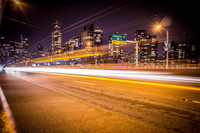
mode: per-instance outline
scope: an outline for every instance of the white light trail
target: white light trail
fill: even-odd
[[[113,78],[126,79],[137,80],[156,81],[164,81],[169,82],[167,81],[174,82],[179,82],[196,83],[200,83],[200,78],[198,77],[194,77],[182,76],[172,75],[171,73],[161,72],[140,71],[132,71],[114,70],[106,70],[88,69],[73,69],[55,68],[41,68],[35,67],[37,68],[29,67],[8,67],[4,69],[7,72],[17,71],[32,72],[41,72],[60,73],[68,74],[83,75],[91,76],[104,77]]]

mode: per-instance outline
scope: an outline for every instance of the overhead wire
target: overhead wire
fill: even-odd
[[[38,29],[43,29],[39,27],[25,22],[18,20],[5,16],[2,16],[5,18],[16,22],[30,26]]]
[[[120,4],[126,0],[122,0],[124,1],[121,1],[113,5],[98,12],[83,19],[69,26],[62,29],[62,31],[63,31],[70,28],[70,27],[74,27],[73,26],[78,24],[84,21],[97,15],[107,10],[112,8],[113,7],[114,7]],[[35,44],[42,43],[43,41],[43,44],[45,40],[45,43],[51,40],[46,40],[48,39],[52,36],[51,35],[47,37]],[[32,47],[36,46],[37,45],[33,45]],[[30,46],[29,50],[31,48]]]
[[[130,4],[126,4],[126,5],[112,11],[103,15],[89,21],[80,25],[69,30],[64,32],[63,34],[67,33],[68,32],[78,28],[91,22],[106,16],[112,13],[122,9],[128,6],[131,6],[129,5],[136,3],[134,2],[138,2],[136,1],[132,2]]]
[[[110,28],[104,30],[104,34],[105,33],[109,31],[111,31],[117,29],[121,29],[126,28],[131,26],[136,25],[143,23],[147,21],[150,21],[148,20],[152,18],[155,16],[152,16],[144,18],[137,20],[133,21],[120,25]]]
[[[90,16],[79,21],[61,30],[63,31],[75,25],[84,21],[97,15],[115,6],[120,4],[121,3],[125,1],[126,0],[122,0],[124,1],[121,1],[111,6],[96,13],[92,15],[90,15]]]
[[[68,32],[76,29],[89,23],[96,20],[106,16],[112,13],[122,9],[133,4],[137,2],[139,0],[135,0],[137,1],[134,1],[123,6],[114,10],[107,13],[98,17],[91,20],[80,25],[73,28],[62,33],[62,35]],[[101,11],[95,14],[97,15],[98,14],[106,10],[110,9],[110,8],[115,6],[121,3],[120,1],[119,3],[118,3],[107,8],[102,10],[103,11]],[[91,17],[96,16],[94,15],[89,16],[88,18],[87,16],[87,19],[92,18],[90,17],[93,16]],[[42,40],[47,40],[44,42],[47,42],[51,40],[44,39]],[[81,22],[84,20],[80,20]],[[64,29],[68,29],[66,28],[68,27],[64,28]],[[47,37],[48,38],[51,36]],[[40,42],[41,44],[41,41]]]

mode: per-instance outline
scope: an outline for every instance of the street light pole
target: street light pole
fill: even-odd
[[[96,52],[95,59],[95,68],[97,68],[97,45],[95,45],[95,54]]]
[[[168,40],[169,36],[169,32],[168,29],[164,28],[161,29],[164,29],[166,31],[167,39],[167,46],[166,59],[166,69],[168,69],[168,60],[169,46],[169,38]],[[156,26],[157,29],[160,29],[161,27],[161,25]]]
[[[135,56],[136,60],[136,68],[138,65],[138,57],[139,59],[138,50],[138,41],[135,41],[136,45],[136,56],[135,54],[136,58]]]
[[[168,42],[169,44],[168,36],[169,38],[169,33],[167,29],[164,30],[166,30],[167,38],[167,47],[166,60],[166,69],[168,69],[168,55],[169,51],[168,48],[169,50],[169,46]]]

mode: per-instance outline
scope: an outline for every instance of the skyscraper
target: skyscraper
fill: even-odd
[[[168,57],[169,63],[173,63],[172,64],[178,60],[178,51],[179,53],[178,48],[178,43],[175,43],[173,40],[172,42],[168,42],[169,44],[168,50],[169,48]],[[167,50],[166,47],[165,43],[166,45],[166,41],[164,44],[163,54],[163,58],[166,59],[166,53],[168,53],[164,50]]]
[[[21,46],[20,46],[22,50],[23,53],[27,53],[28,51],[28,38],[24,38],[21,34]]]
[[[99,29],[99,27],[98,26],[94,24],[89,24],[91,25],[84,26],[84,28],[82,32],[81,33],[81,49],[87,49],[87,54],[102,52],[103,52],[102,45],[103,47],[103,30]],[[97,62],[101,62],[101,58],[100,57],[102,56],[95,57],[88,57],[86,60],[86,57],[83,61],[82,59],[82,63],[94,63],[96,59]]]
[[[40,42],[38,45],[37,43],[37,51],[43,51],[43,46]]]
[[[60,22],[56,20],[57,21],[53,21],[52,24],[52,52],[53,54],[57,54],[61,53],[62,38],[61,27],[61,22]]]
[[[85,49],[86,48],[98,46],[98,52],[102,51],[102,49],[103,48],[99,47],[103,45],[103,30],[99,29],[99,27],[98,27],[94,24],[89,24],[91,25],[84,26],[84,29],[81,34],[81,40],[82,44],[81,45],[81,49]]]
[[[155,63],[156,59],[157,61],[158,50],[157,46],[158,44],[157,37],[155,35],[151,35],[147,34],[147,31],[145,30],[136,30],[135,36],[135,40],[138,41],[139,41],[139,59],[140,63],[144,64],[151,63]]]
[[[109,37],[109,48],[108,55],[110,60],[122,60],[123,56],[124,46],[124,44],[122,44],[112,43],[112,34],[111,35]],[[117,33],[113,33],[114,34],[120,35],[119,34],[119,32],[115,32]]]

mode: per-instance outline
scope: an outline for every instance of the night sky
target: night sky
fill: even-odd
[[[12,0],[9,0],[6,5],[4,12],[0,29],[0,36],[5,36],[4,43],[8,43],[10,39],[14,39],[20,41],[21,34],[25,37],[29,39],[29,51],[32,52],[36,49],[36,45],[42,40],[51,35],[51,23],[55,20],[61,21],[62,25],[62,29],[71,26],[67,29],[62,31],[63,33],[63,43],[62,45],[74,36],[78,35],[82,32],[84,25],[95,23],[100,29],[104,30],[104,45],[108,45],[108,36],[114,32],[127,33],[127,40],[133,40],[134,38],[135,31],[141,29],[147,30],[148,34],[154,34],[159,37],[159,42],[165,42],[166,35],[164,31],[160,32],[155,32],[154,27],[155,24],[160,22],[166,16],[170,16],[173,20],[172,25],[168,27],[169,31],[169,40],[181,43],[184,41],[193,37],[199,37],[199,25],[200,21],[199,17],[198,1],[176,1],[168,0],[164,1],[138,0],[137,1],[131,0],[122,0],[73,0],[69,1],[57,0],[53,1],[45,0],[20,0],[21,4],[19,6],[15,6]],[[44,49],[51,49],[51,37],[44,42],[40,42],[44,45]],[[133,48],[133,44],[125,46],[125,51],[131,52]],[[71,25],[90,16],[95,15],[90,18],[72,26]],[[162,44],[159,43],[159,56],[162,54]],[[81,27],[76,28],[77,26]]]

